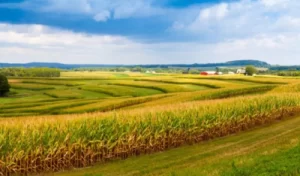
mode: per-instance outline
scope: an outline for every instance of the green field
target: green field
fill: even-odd
[[[293,164],[299,161],[299,151],[300,79],[263,76],[251,77],[237,75],[233,76],[211,76],[168,74],[121,73],[105,72],[77,72],[62,72],[60,78],[9,78],[11,89],[9,96],[0,99],[0,175],[9,175],[13,173],[19,175],[38,174],[58,172],[58,175],[189,175],[257,175],[262,172],[266,175],[299,174],[299,167]],[[63,170],[71,170],[66,172],[59,172]],[[86,169],[77,169],[91,167]]]

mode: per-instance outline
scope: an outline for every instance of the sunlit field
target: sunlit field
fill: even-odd
[[[225,76],[209,76],[174,74],[115,73],[111,72],[63,72],[60,78],[9,78],[11,89],[10,97],[0,98],[0,175],[21,175],[49,173],[88,167],[96,164],[98,169],[105,163],[116,165],[114,160],[122,160],[142,155],[141,160],[146,159],[143,155],[167,151],[166,156],[170,149],[196,144],[201,148],[201,143],[273,123],[280,120],[300,115],[300,79],[264,76],[250,77],[241,75]],[[179,172],[170,172],[170,175],[186,175],[189,171],[183,170]],[[299,172],[300,167],[288,167],[287,171],[294,173]],[[236,172],[227,168],[226,173],[233,176]],[[100,169],[102,174],[112,173],[112,169],[105,171]],[[248,172],[247,166],[243,166],[243,172]],[[153,169],[153,175],[162,175]],[[208,168],[212,168],[215,163],[211,162]],[[297,151],[297,147],[288,152]],[[220,175],[221,171],[211,175]],[[144,175],[137,173],[127,175]],[[193,175],[200,174],[196,170]],[[258,155],[256,160],[261,161]],[[75,174],[66,172],[65,174]]]

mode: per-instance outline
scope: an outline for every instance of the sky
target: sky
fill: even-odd
[[[300,64],[300,0],[294,0],[125,0],[0,0],[0,62],[17,63],[40,62],[52,62],[82,64],[182,64],[223,62],[233,60],[252,59],[265,61],[272,64],[291,65]]]

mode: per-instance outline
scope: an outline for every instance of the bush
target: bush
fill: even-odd
[[[6,76],[0,74],[0,96],[4,96],[5,94],[9,92],[10,86],[8,82],[8,78],[7,80]]]
[[[246,74],[251,76],[257,73],[257,70],[254,66],[250,65],[246,67]]]

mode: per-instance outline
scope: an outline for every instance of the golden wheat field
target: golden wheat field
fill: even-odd
[[[37,174],[60,171],[75,168],[87,167],[95,164],[108,162],[112,160],[123,159],[135,156],[163,151],[173,148],[196,143],[242,131],[264,124],[300,113],[300,79],[276,77],[218,76],[185,75],[177,74],[157,74],[127,73],[121,74],[105,72],[65,72],[58,78],[10,78],[9,81],[11,85],[13,94],[0,100],[0,175],[22,175]]]

